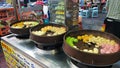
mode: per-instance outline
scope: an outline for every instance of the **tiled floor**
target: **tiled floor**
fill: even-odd
[[[106,14],[104,14],[100,13],[98,17],[94,18],[90,17],[91,18],[82,18],[82,25],[83,29],[98,30],[100,30],[101,27],[104,22],[104,20],[106,16]]]
[[[0,47],[0,68],[8,68],[6,64],[6,63],[3,52],[2,51]]]
[[[0,68],[7,68],[6,62],[4,56],[2,52],[0,55]]]

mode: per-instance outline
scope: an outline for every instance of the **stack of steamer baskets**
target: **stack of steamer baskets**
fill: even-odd
[[[63,43],[63,38],[65,34],[68,30],[68,28],[64,25],[49,23],[51,24],[41,24],[37,26],[32,28],[30,31],[30,39],[37,44],[36,46],[41,49],[48,50],[57,49],[61,47]]]
[[[112,65],[120,60],[120,39],[113,35],[109,33],[97,31],[95,30],[75,30],[77,31],[73,30],[75,31],[70,31],[64,35],[64,44],[63,49],[65,53],[68,56],[73,60],[75,60],[75,61],[86,65],[93,66],[101,67],[106,66]]]

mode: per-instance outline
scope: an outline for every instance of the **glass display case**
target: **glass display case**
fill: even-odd
[[[66,0],[66,15],[65,19],[66,17],[65,21],[67,26],[70,27],[76,25],[78,25],[78,21],[79,9],[79,0]]]
[[[73,26],[78,24],[78,20],[79,6],[79,0],[49,0],[49,5],[50,17],[50,21],[51,23],[60,24],[64,24],[68,26],[68,27]]]
[[[65,4],[64,0],[49,0],[48,4],[49,2],[49,7],[50,17],[50,21],[51,23],[60,24],[65,24]]]

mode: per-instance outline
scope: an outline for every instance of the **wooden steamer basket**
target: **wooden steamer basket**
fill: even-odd
[[[87,65],[100,67],[104,66],[108,66],[113,64],[119,61],[120,59],[120,50],[117,52],[109,54],[96,54],[84,52],[76,49],[67,44],[65,40],[67,36],[70,36],[77,37],[78,35],[89,34],[87,35],[92,34],[96,36],[100,36],[108,39],[113,40],[120,45],[120,39],[113,35],[109,33],[103,32],[92,30],[77,30],[75,31],[71,31],[65,34],[64,38],[64,42],[63,49],[65,53],[66,55],[67,53],[67,57],[68,56],[72,59],[80,63]]]

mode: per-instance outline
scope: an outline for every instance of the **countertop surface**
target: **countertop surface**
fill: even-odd
[[[40,49],[35,46],[36,44],[29,39],[21,39],[17,38],[12,34],[2,37],[2,40],[7,43],[11,45],[11,46],[16,48],[20,51],[27,55],[28,56],[32,57],[34,59],[31,59],[39,62],[44,66],[42,67],[55,68],[70,68],[70,67],[67,62],[68,57],[66,56],[62,49],[62,48],[59,50],[47,50],[47,51]],[[116,63],[115,63],[112,68],[120,68],[120,61]]]

